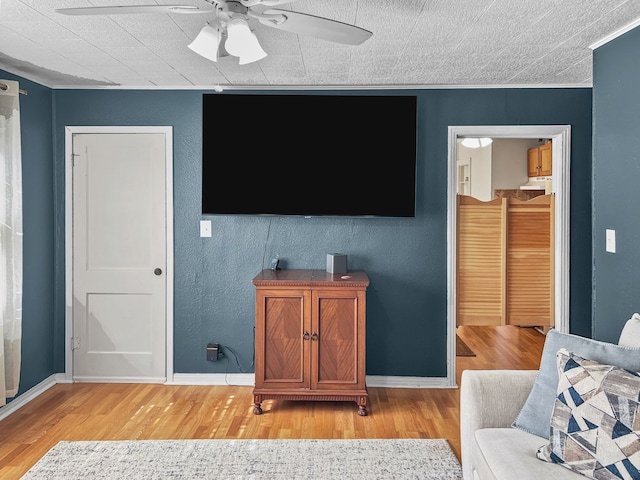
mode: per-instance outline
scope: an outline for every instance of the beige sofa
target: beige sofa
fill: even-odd
[[[559,465],[545,462],[536,458],[536,452],[538,448],[548,443],[548,439],[511,427],[527,399],[537,378],[538,371],[512,370],[466,370],[462,372],[460,399],[461,452],[464,480],[520,480],[563,479],[584,480],[585,477]],[[622,331],[618,345],[628,347],[640,347],[640,316],[634,314]]]
[[[536,379],[537,371],[499,370],[492,371],[474,370],[466,370],[462,372],[461,391],[461,453],[464,479],[501,480],[584,479],[585,477],[555,464],[547,463],[536,458],[536,449],[548,442],[547,439],[511,427],[527,398]],[[505,385],[509,385],[509,395],[504,395]]]

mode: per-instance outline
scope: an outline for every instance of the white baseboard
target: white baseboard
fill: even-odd
[[[36,398],[50,388],[59,383],[68,383],[64,374],[54,374],[25,392],[6,405],[0,408],[0,420],[5,418]]]
[[[420,377],[398,376],[388,376],[366,375],[367,387],[405,388],[437,388],[441,389],[448,388],[457,388],[457,386],[448,384],[446,377]]]
[[[146,384],[165,384],[166,381],[165,377],[120,377],[80,376],[75,376],[72,383],[123,383]]]
[[[242,386],[255,386],[254,374],[240,374],[236,373],[232,374],[194,374],[174,373],[172,382],[167,382],[168,385],[219,385]]]

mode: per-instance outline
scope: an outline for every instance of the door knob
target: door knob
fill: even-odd
[[[162,273],[162,269],[160,268],[155,268],[154,273],[156,276],[160,276]]]

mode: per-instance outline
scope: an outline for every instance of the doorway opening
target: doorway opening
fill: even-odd
[[[555,329],[562,332],[569,332],[569,245],[570,141],[571,129],[569,125],[553,125],[527,126],[450,126],[448,134],[448,243],[447,266],[448,275],[447,322],[448,343],[447,348],[447,383],[452,387],[456,386],[456,349],[457,303],[457,195],[461,187],[470,192],[467,178],[458,179],[458,173],[467,174],[471,168],[466,161],[459,163],[459,140],[466,138],[519,139],[550,139],[552,147],[553,173],[550,190],[555,195],[554,210],[555,223],[554,240],[554,286],[555,302],[554,309]]]

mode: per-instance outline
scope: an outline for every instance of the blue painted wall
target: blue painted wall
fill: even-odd
[[[55,300],[52,286],[54,281],[54,221],[53,160],[52,93],[50,89],[0,70],[0,78],[19,82],[20,88],[27,91],[29,95],[20,95],[23,177],[23,285],[22,370],[18,396],[59,370],[54,361],[54,336]]]
[[[288,268],[324,268],[326,252],[340,251],[349,254],[349,268],[366,270],[372,280],[368,295],[368,373],[375,375],[442,376],[446,374],[446,244],[447,126],[456,125],[570,124],[572,128],[571,237],[571,331],[591,335],[591,89],[422,90],[408,93],[418,94],[419,120],[417,217],[412,219],[359,219],[260,217],[213,217],[213,238],[199,238],[200,202],[201,92],[195,91],[52,90],[0,70],[0,77],[18,81],[30,94],[21,97],[23,148],[25,285],[21,393],[64,368],[65,337],[64,332],[64,126],[71,125],[172,125],[174,132],[175,267],[175,372],[194,373],[252,371],[254,304],[253,276],[278,253]],[[207,363],[203,347],[212,340],[233,348],[239,355],[238,361]],[[245,141],[247,134],[237,130],[238,142]]]
[[[254,311],[254,288],[250,280],[278,253],[288,268],[325,268],[327,251],[349,254],[349,269],[366,269],[372,282],[367,295],[367,374],[436,377],[446,375],[447,131],[448,125],[481,125],[568,124],[572,125],[571,246],[571,331],[591,335],[591,89],[518,89],[468,90],[425,90],[410,92],[418,95],[418,167],[417,218],[408,219],[358,219],[263,217],[213,217],[213,238],[200,238],[201,91],[178,91],[55,90],[55,211],[64,211],[64,126],[69,125],[171,125],[174,129],[175,282],[175,372],[194,373],[252,371]],[[238,353],[238,361],[210,363],[205,360],[205,346],[210,340],[226,345]],[[220,141],[250,141],[250,132],[225,125],[222,113]],[[60,303],[56,311],[56,345],[63,346],[64,311]],[[64,265],[63,232],[56,230],[56,265]],[[64,271],[56,270],[55,298],[64,298]],[[64,349],[57,350],[56,369],[64,368]],[[266,181],[264,190],[256,195],[269,194]]]
[[[640,311],[640,225],[638,220],[640,173],[640,63],[638,55],[640,48],[640,27],[631,31],[599,48],[594,51],[594,137],[593,174],[594,201],[593,205],[594,261],[593,283],[594,287],[593,329],[595,338],[616,342],[625,321],[635,312]],[[613,254],[605,251],[605,229],[616,229],[617,253]]]

